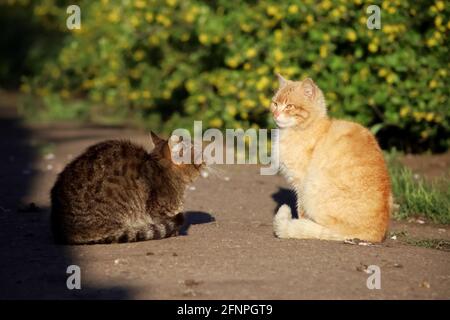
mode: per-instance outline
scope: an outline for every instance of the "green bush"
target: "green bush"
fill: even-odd
[[[268,111],[271,96],[278,85],[273,73],[278,72],[292,80],[311,76],[325,92],[331,114],[337,117],[353,119],[372,129],[378,135],[384,147],[395,146],[411,151],[428,149],[439,150],[447,149],[450,144],[450,130],[448,41],[450,8],[442,1],[390,1],[376,2],[381,8],[382,30],[369,30],[366,26],[366,5],[362,0],[346,1],[331,0],[315,1],[208,1],[192,0],[79,1],[82,12],[82,28],[78,31],[65,30],[67,34],[57,58],[47,61],[40,74],[23,82],[22,90],[33,97],[56,95],[63,101],[87,99],[85,116],[105,118],[119,114],[122,118],[137,119],[147,126],[167,131],[180,127],[191,127],[193,119],[202,119],[208,126],[223,128],[272,127],[273,123]],[[47,0],[33,6],[35,14],[59,19],[61,28],[65,28],[65,6],[56,7],[59,1]],[[42,114],[52,115],[52,103],[36,104],[33,98],[33,104],[25,106],[28,114],[38,117]]]

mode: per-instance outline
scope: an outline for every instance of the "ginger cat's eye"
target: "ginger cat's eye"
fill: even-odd
[[[272,100],[272,105],[273,103],[274,107],[278,107],[278,106],[277,102],[273,101]]]
[[[286,109],[293,109],[294,107],[294,105],[292,104],[288,104],[286,107]]]

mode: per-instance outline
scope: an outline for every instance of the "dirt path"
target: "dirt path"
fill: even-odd
[[[450,239],[450,227],[393,221],[392,230],[399,234],[397,240],[389,239],[382,245],[372,247],[317,241],[282,240],[274,238],[271,225],[273,214],[280,203],[291,203],[294,199],[281,176],[260,176],[258,166],[227,166],[221,168],[221,175],[197,180],[194,190],[188,190],[185,206],[190,224],[184,236],[157,241],[112,245],[78,246],[57,246],[52,243],[48,224],[49,210],[49,192],[58,172],[70,159],[92,143],[113,137],[128,138],[140,142],[146,141],[146,134],[126,129],[87,127],[65,124],[49,127],[24,126],[18,119],[12,107],[14,100],[3,99],[0,108],[1,155],[0,166],[0,298],[53,298],[196,299],[343,299],[384,298],[393,299],[450,299],[450,254],[444,251],[413,246],[401,241],[401,233],[417,239]],[[66,287],[66,267],[72,264],[80,266],[82,274],[82,290],[69,291]],[[366,286],[367,275],[364,270],[369,264],[381,267],[381,290],[369,290]],[[33,201],[40,209],[23,207]]]

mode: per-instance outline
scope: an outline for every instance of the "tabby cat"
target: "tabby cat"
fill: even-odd
[[[324,94],[310,78],[300,81],[289,81],[279,75],[280,87],[273,99],[271,107],[275,121],[280,129],[280,160],[284,174],[291,182],[297,194],[299,218],[293,220],[290,207],[282,205],[274,218],[274,233],[281,238],[340,240],[355,238],[368,241],[378,242],[383,240],[387,231],[392,204],[390,180],[381,149],[372,133],[361,125],[352,122],[328,118]]]
[[[51,201],[52,205],[51,216],[52,231],[57,242],[68,244],[86,244],[128,242],[163,238],[176,235],[183,222],[182,206],[185,189],[199,174],[203,164],[175,164],[171,157],[171,140],[165,141],[152,132],[151,136],[155,147],[150,154],[142,148],[127,141],[110,140],[91,146],[81,155],[66,166],[59,176],[51,192]]]

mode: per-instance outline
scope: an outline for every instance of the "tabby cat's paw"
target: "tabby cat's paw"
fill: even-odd
[[[282,205],[279,209],[277,213],[274,218],[273,224],[274,230],[275,235],[279,238],[288,238],[288,228],[289,224],[292,219],[291,211],[290,207],[286,205]]]

